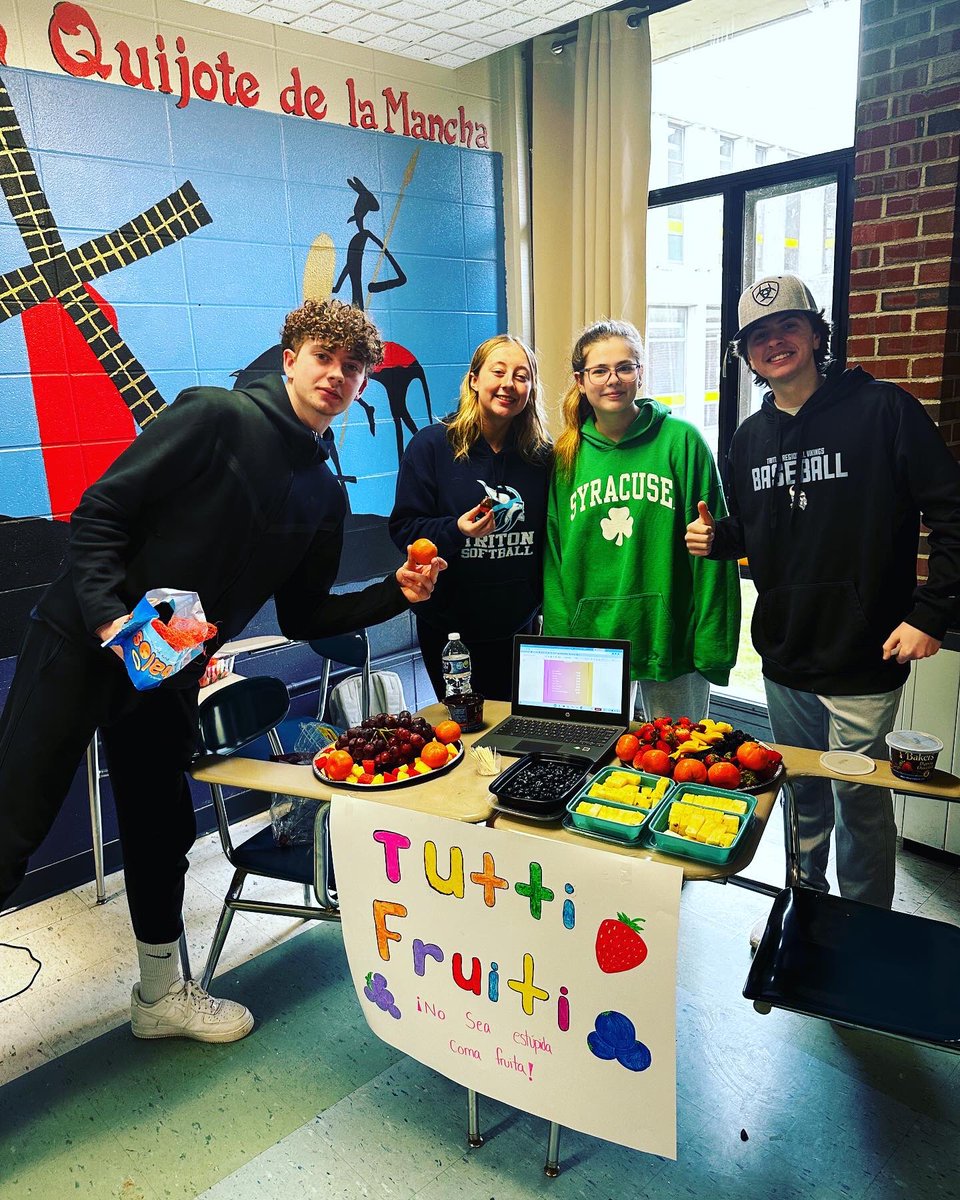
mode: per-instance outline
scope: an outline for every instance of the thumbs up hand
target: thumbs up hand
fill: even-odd
[[[696,556],[707,556],[710,552],[714,537],[715,521],[706,503],[701,500],[698,504],[698,518],[686,526],[685,543],[690,554]]]

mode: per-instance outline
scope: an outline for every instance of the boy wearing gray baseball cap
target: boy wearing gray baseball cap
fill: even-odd
[[[728,464],[729,516],[716,521],[703,502],[685,540],[690,554],[725,559],[747,556],[758,595],[751,636],[761,657],[771,726],[776,741],[818,750],[845,750],[883,758],[911,661],[935,655],[952,617],[960,579],[960,469],[921,403],[898,386],[877,380],[859,367],[847,371],[828,360],[829,326],[809,287],[794,275],[761,278],[741,295],[733,352],[747,363],[757,383],[767,388],[760,410],[745,420],[733,437]],[[801,780],[794,785],[800,831],[802,884],[825,892],[831,833],[836,832],[836,868],[841,896],[890,908],[894,890],[896,835],[890,791],[853,783]],[[929,579],[917,587],[916,556],[921,521],[930,531]],[[755,947],[764,921],[750,935]]]

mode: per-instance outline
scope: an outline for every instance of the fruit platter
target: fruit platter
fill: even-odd
[[[616,746],[616,755],[623,764],[650,775],[664,776],[679,784],[707,785],[731,791],[758,792],[771,787],[783,774],[782,757],[780,753],[755,740],[726,722],[718,722],[706,717],[698,722],[684,716],[676,719],[664,717],[642,724],[636,731],[622,735]]]
[[[454,721],[443,721],[435,726],[405,710],[395,715],[380,713],[363,720],[360,725],[350,727],[333,742],[322,748],[313,759],[314,774],[323,781],[343,787],[356,789],[410,786],[452,769],[464,757],[460,726]]]

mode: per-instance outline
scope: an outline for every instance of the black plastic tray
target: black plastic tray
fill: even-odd
[[[544,820],[560,819],[571,796],[576,794],[593,771],[593,762],[587,756],[544,752],[532,752],[521,757],[491,782],[488,789],[497,799],[498,807],[515,815]],[[578,768],[579,774],[565,790],[551,797],[548,802],[532,800],[518,789],[518,782],[526,769],[540,763],[556,763]]]

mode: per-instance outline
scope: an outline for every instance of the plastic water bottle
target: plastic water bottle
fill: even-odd
[[[470,693],[471,688],[471,677],[472,667],[469,651],[461,640],[458,632],[451,632],[442,653],[442,669],[445,685],[445,700]]]

